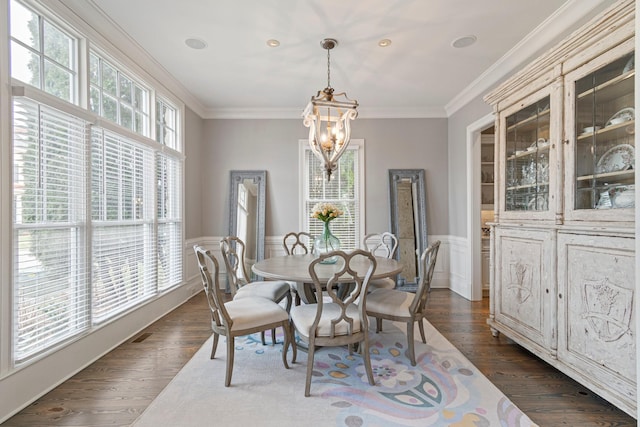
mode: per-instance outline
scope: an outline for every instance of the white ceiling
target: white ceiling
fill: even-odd
[[[331,86],[360,103],[360,117],[445,117],[456,109],[456,102],[467,94],[477,96],[487,89],[477,82],[479,77],[499,74],[502,68],[512,67],[554,39],[568,27],[614,0],[326,0],[319,1],[272,0],[87,0],[96,6],[167,70],[196,101],[195,111],[206,117],[299,117],[310,97],[327,85],[327,55],[320,45],[321,39],[329,37],[337,39],[339,44],[331,53]],[[459,49],[451,47],[453,39],[474,34],[478,41],[470,47]],[[209,47],[196,51],[184,45],[187,37],[206,40]],[[378,47],[378,40],[389,38],[393,43],[387,48]],[[267,39],[278,39],[281,44],[275,49],[266,45]]]

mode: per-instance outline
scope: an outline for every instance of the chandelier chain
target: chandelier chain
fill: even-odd
[[[330,88],[331,88],[330,77],[330,48],[327,48],[327,87]]]

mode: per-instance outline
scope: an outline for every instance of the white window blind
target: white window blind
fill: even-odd
[[[90,326],[88,273],[86,267],[86,181],[84,177],[87,141],[87,122],[25,98],[14,98],[13,111],[14,281],[13,285],[14,325],[14,362],[19,363],[57,343],[82,333]]]
[[[302,178],[304,185],[303,193],[304,207],[304,214],[303,229],[315,237],[322,233],[323,225],[322,221],[311,219],[312,209],[317,202],[329,202],[338,205],[344,211],[344,215],[330,222],[331,232],[341,240],[341,250],[352,250],[359,247],[362,239],[361,231],[364,218],[364,214],[361,210],[361,198],[363,193],[362,182],[361,158],[359,151],[363,149],[360,144],[352,143],[339,160],[337,170],[333,172],[331,179],[327,183],[320,160],[316,157],[308,146],[303,150],[303,166],[304,174]]]
[[[159,153],[157,164],[157,192],[158,246],[157,250],[158,258],[158,289],[163,290],[180,283],[182,279],[182,227],[181,208],[182,204],[181,195],[181,188],[182,166],[180,160]]]
[[[156,266],[156,254],[150,249],[155,247],[154,224],[154,190],[155,164],[153,151],[145,146],[106,130],[95,128],[92,133],[92,228],[93,320],[97,323],[109,318],[152,296],[155,292]]]

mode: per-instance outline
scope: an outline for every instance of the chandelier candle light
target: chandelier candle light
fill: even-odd
[[[340,240],[332,234],[329,227],[329,223],[343,214],[343,211],[335,205],[331,203],[318,203],[313,208],[311,217],[320,220],[324,223],[323,232],[320,236],[316,237],[314,241],[314,247],[313,251],[316,256],[340,249]],[[338,261],[336,257],[331,257],[320,262],[324,264],[332,264]]]
[[[330,51],[339,43],[334,39],[327,38],[321,41],[322,48],[327,50],[327,87],[313,96],[303,112],[303,124],[309,128],[309,144],[313,152],[323,164],[327,180],[330,181],[332,172],[337,169],[337,162],[346,149],[350,141],[351,121],[357,117],[358,102],[348,98],[345,92],[335,94],[330,82]]]

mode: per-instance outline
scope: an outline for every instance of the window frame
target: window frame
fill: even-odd
[[[354,157],[357,161],[357,170],[358,176],[356,189],[357,193],[356,202],[358,213],[355,229],[354,243],[356,248],[360,247],[362,239],[365,235],[366,214],[365,209],[365,148],[364,139],[351,139],[347,150],[355,151],[356,153]],[[308,199],[307,190],[309,177],[307,173],[308,169],[306,153],[310,152],[313,156],[308,140],[299,140],[299,189],[298,193],[301,206],[299,220],[299,227],[301,231],[310,232],[311,216],[311,209],[306,209]],[[340,237],[333,228],[333,233],[340,238]]]
[[[47,177],[56,177],[48,174],[46,166],[26,170],[23,162],[13,161],[14,178],[19,184],[12,189],[14,217],[12,223],[13,244],[11,250],[13,278],[12,287],[12,343],[11,361],[15,365],[20,365],[49,350],[52,345],[61,345],[90,329],[90,309],[87,303],[90,293],[90,279],[85,267],[89,261],[86,250],[89,228],[86,218],[86,178],[72,177],[73,173],[82,176],[81,164],[86,164],[87,126],[84,118],[26,97],[12,96],[12,110],[16,111],[16,104],[23,104],[20,108],[25,113],[17,115],[11,124],[11,128],[29,129],[28,121],[23,122],[23,126],[14,126],[26,118],[31,118],[37,132],[29,138],[13,132],[11,144],[13,153],[17,145],[29,144],[38,151],[33,158],[35,162],[56,163],[66,166],[63,178],[67,173],[67,193],[60,194],[59,190],[52,196],[68,203],[65,222],[50,218],[51,213],[59,213],[59,208],[46,202],[51,189],[47,185]],[[51,233],[56,234],[61,233],[54,244],[27,249],[26,243]],[[27,191],[33,191],[34,217],[31,221],[24,219],[24,202],[28,202]],[[70,275],[56,284],[54,270],[63,270],[69,267]],[[38,302],[51,298],[52,309],[43,310]],[[36,332],[41,337],[35,342],[29,340],[29,330]],[[26,184],[31,173],[39,184],[32,186]],[[31,288],[37,294],[33,298],[22,292],[26,288]],[[65,127],[76,134],[65,137],[60,137]],[[59,153],[53,157],[42,154],[58,148]],[[68,258],[57,259],[65,250],[64,241],[67,245]],[[49,263],[48,268],[43,268],[47,258],[56,258],[56,263]],[[59,144],[62,139],[74,141],[69,147]],[[51,318],[48,322],[35,321],[45,314]],[[44,262],[36,255],[32,255],[33,250],[43,253]],[[56,302],[56,298],[66,293],[69,298]],[[67,324],[66,329],[56,331],[56,325]],[[41,265],[42,275],[38,274],[38,265]],[[31,276],[34,283],[30,284],[27,275]],[[28,342],[29,350],[21,342]],[[64,116],[71,119],[67,122],[63,121]],[[25,280],[16,281],[21,275]],[[55,337],[49,339],[42,335]],[[68,240],[63,240],[66,233]]]
[[[179,110],[174,103],[164,96],[159,94],[156,94],[153,105],[154,124],[155,124],[153,131],[155,141],[174,150],[182,152],[181,145],[181,141],[179,132],[180,126],[180,121],[179,119],[181,115]],[[169,126],[166,120],[161,121],[159,118],[160,115],[158,111],[158,106],[165,106],[170,112],[172,116],[173,126]],[[173,135],[173,140],[169,145],[163,138],[167,133],[168,129]],[[161,131],[157,132],[159,128]]]
[[[88,111],[110,122],[121,126],[129,131],[146,138],[155,139],[151,124],[155,122],[153,106],[153,91],[150,86],[120,63],[91,43],[87,52],[87,66],[86,73],[87,85],[86,104]],[[104,87],[103,74],[105,64],[112,68],[115,73],[115,94],[108,93]],[[104,97],[112,98],[115,103],[115,110],[116,120],[109,118],[104,111]],[[131,85],[130,94],[132,98],[130,102],[122,98],[122,79],[128,79]],[[98,59],[98,84],[91,82],[92,70],[91,59],[94,55]],[[92,88],[98,92],[98,110],[94,111],[91,106],[92,94]],[[131,109],[130,127],[123,124],[123,109]],[[142,92],[142,98],[141,107],[136,105],[135,94],[135,88],[140,88]],[[136,126],[136,116],[139,112],[142,118],[141,130]]]
[[[7,0],[9,10],[7,14],[8,22],[11,23],[11,1],[18,4],[38,16],[38,39],[39,49],[34,49],[12,35],[11,30],[7,31],[9,45],[8,48],[8,59],[10,64],[12,59],[12,51],[11,47],[14,42],[38,57],[39,73],[38,86],[35,86],[29,82],[24,81],[13,76],[11,63],[9,66],[9,75],[10,79],[18,81],[25,85],[31,86],[59,99],[77,105],[81,97],[80,84],[80,78],[82,71],[81,61],[79,59],[82,48],[81,45],[82,36],[69,25],[52,14],[42,9],[41,5],[19,0]],[[70,60],[71,68],[67,65],[61,64],[55,59],[45,54],[44,32],[45,22],[53,26],[57,30],[70,38],[72,42],[72,52],[70,52]],[[70,89],[71,93],[69,99],[62,98],[46,90],[46,82],[45,63],[48,61],[69,73],[72,81]]]

